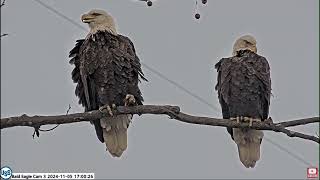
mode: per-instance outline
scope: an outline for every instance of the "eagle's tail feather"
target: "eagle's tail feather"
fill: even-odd
[[[234,128],[233,130],[233,134],[234,140],[236,143],[238,147],[239,156],[240,160],[246,168],[253,168],[258,160],[260,159],[260,151],[261,141],[263,137],[263,132],[259,130],[248,129],[244,129]]]
[[[100,122],[103,129],[103,136],[106,146],[107,149],[113,157],[120,157],[122,154],[127,148],[127,130],[132,117],[131,115],[119,115],[115,116],[101,119]]]

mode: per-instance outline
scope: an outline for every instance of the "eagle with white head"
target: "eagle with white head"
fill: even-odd
[[[79,104],[85,107],[85,111],[100,110],[102,111],[107,110],[110,116],[91,122],[95,128],[97,137],[101,142],[106,144],[107,149],[113,157],[120,157],[127,148],[127,131],[133,115],[113,115],[112,110],[118,106],[123,106],[142,105],[143,99],[141,92],[138,86],[139,78],[146,80],[142,71],[140,61],[136,54],[134,46],[130,39],[117,33],[114,20],[111,15],[102,10],[91,10],[90,12],[81,16],[82,23],[88,23],[90,30],[85,39],[78,40],[75,46],[70,52],[70,64],[75,65],[72,74],[72,79],[77,85],[75,91],[76,96],[79,98]]]
[[[253,121],[263,121],[268,118],[270,101],[271,88],[270,68],[267,59],[257,54],[256,39],[250,35],[245,35],[236,40],[233,47],[233,56],[228,58],[222,58],[215,66],[218,73],[217,83],[215,88],[218,92],[219,101],[222,109],[222,114],[224,119],[236,120],[237,122],[246,121],[251,125]],[[227,130],[238,147],[239,157],[244,166],[248,168],[253,168],[260,157],[260,148],[264,133],[262,131],[248,128],[227,128]]]

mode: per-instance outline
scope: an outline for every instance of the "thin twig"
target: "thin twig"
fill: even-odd
[[[68,115],[71,108],[71,107],[70,103],[69,106],[67,110],[66,115]]]
[[[7,33],[3,33],[5,34],[1,34],[0,37],[1,38],[8,35]]]
[[[5,5],[5,0],[3,0],[0,5],[0,8],[3,8],[1,7]],[[5,34],[1,34],[0,37],[1,38],[8,35],[7,33],[3,33]]]
[[[131,107],[118,106],[116,112],[115,110],[114,115],[121,114],[165,114],[174,119],[182,122],[194,124],[215,126],[237,128],[250,128],[255,129],[262,130],[266,130],[278,132],[282,132],[290,137],[296,137],[320,143],[319,138],[301,133],[285,129],[285,127],[301,125],[319,122],[319,117],[308,118],[302,119],[283,122],[274,124],[273,122],[253,122],[251,127],[249,127],[249,123],[237,123],[236,121],[232,121],[228,119],[222,119],[206,117],[201,117],[189,115],[181,112],[179,106],[175,106],[143,105]],[[23,115],[19,117],[13,117],[5,118],[1,119],[1,129],[6,128],[18,126],[24,126],[35,127],[43,125],[54,124],[65,124],[86,121],[92,121],[97,120],[109,115],[96,110],[97,111],[93,111],[82,113],[78,113],[65,115],[49,116],[36,116],[30,117],[26,115]]]
[[[0,7],[4,6],[5,4],[5,0],[3,0],[0,5]]]
[[[36,134],[37,137],[41,136],[40,135],[39,131],[40,127],[40,126],[34,126],[34,131],[32,135],[33,140]]]
[[[40,134],[39,131],[44,132],[52,131],[53,130],[57,128],[60,124],[57,124],[57,125],[49,129],[40,129],[40,126],[36,126],[34,127],[34,131],[32,137],[34,138],[35,133],[36,134],[38,138]],[[68,115],[70,108],[71,110],[71,105],[69,104],[66,114],[67,115]]]
[[[57,128],[60,124],[58,124],[52,128],[43,130],[44,129],[39,129],[39,131],[41,131],[46,132],[51,131]],[[69,104],[66,114],[67,115],[68,115],[71,108],[71,105]]]

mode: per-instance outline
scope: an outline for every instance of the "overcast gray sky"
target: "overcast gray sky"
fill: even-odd
[[[107,1],[95,0],[86,1],[80,0],[48,0],[42,1],[88,29],[80,20],[80,15],[94,8],[104,9],[115,17],[119,33],[128,36],[134,42],[137,53],[143,63],[162,73],[168,78],[179,83],[217,108],[213,108],[196,99],[143,66],[144,72],[150,83],[144,82],[140,85],[146,104],[164,104],[179,105],[183,112],[203,116],[221,117],[217,95],[214,89],[217,74],[213,66],[220,58],[231,56],[233,42],[240,36],[249,33],[256,37],[258,45],[258,53],[268,59],[271,67],[273,98],[272,96],[270,116],[276,121],[281,121],[305,117],[317,116],[319,112],[319,0],[209,0],[206,6],[200,5],[201,20],[194,20],[195,0],[157,0],[152,7],[147,7],[144,3],[131,0],[111,0]],[[97,140],[93,126],[86,122],[60,126],[52,132],[40,133],[40,138],[32,139],[33,128],[19,127],[1,130],[1,166],[10,166],[14,172],[94,172],[97,178],[300,178],[306,178],[306,170],[310,165],[319,166],[319,145],[313,142],[288,137],[279,133],[267,132],[262,145],[262,155],[254,169],[246,169],[239,160],[236,146],[224,128],[203,126],[186,124],[171,120],[164,116],[144,115],[135,117],[129,129],[128,149],[120,159],[111,158],[104,145]],[[25,113],[29,115],[48,115],[65,114],[69,103],[72,108],[69,113],[82,112],[83,108],[78,105],[74,93],[75,85],[71,80],[72,66],[68,64],[68,54],[77,39],[84,38],[87,32],[62,18],[42,6],[34,0],[8,0],[1,10],[1,32],[10,34],[1,39],[1,117],[21,115]],[[310,134],[319,132],[317,124],[293,128]]]

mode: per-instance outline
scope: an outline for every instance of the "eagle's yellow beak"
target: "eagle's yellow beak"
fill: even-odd
[[[255,44],[252,49],[253,52],[256,53],[257,53],[257,48]]]
[[[95,17],[89,14],[85,14],[81,16],[81,19],[83,23],[88,23],[92,22]]]

